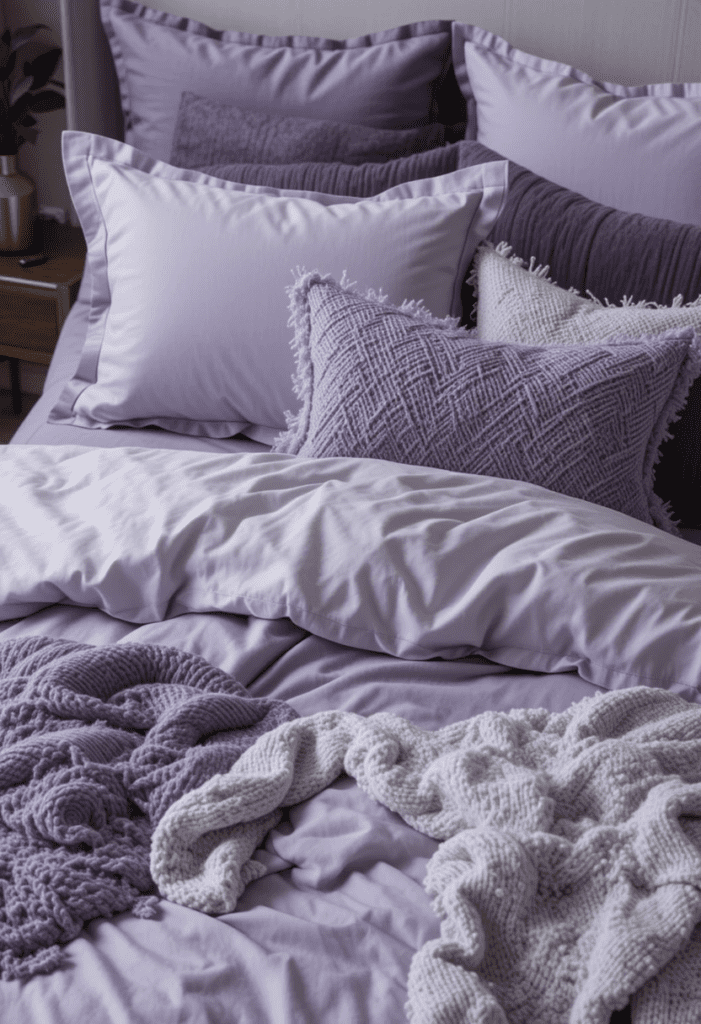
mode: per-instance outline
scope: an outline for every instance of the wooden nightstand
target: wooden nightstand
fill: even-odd
[[[0,255],[0,359],[10,359],[13,406],[14,413],[21,414],[21,399],[18,360],[49,365],[61,328],[76,297],[83,272],[86,248],[81,229],[40,219],[35,235],[35,243],[29,252],[43,250],[49,257],[44,264],[26,269],[19,266],[18,259],[26,253]]]

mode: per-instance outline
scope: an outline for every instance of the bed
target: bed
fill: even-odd
[[[0,1018],[18,1024],[371,1022],[429,1024],[694,1024],[701,1019],[701,600],[701,427],[701,211],[694,175],[701,97],[692,4],[671,5],[664,22],[628,24],[620,4],[585,38],[563,17],[490,21],[461,3],[443,20],[421,3],[401,27],[393,10],[244,10],[180,3],[167,14],[128,0],[62,0],[69,129],[63,136],[63,164],[89,251],[80,292],[62,331],[43,394],[2,454],[0,614]]]

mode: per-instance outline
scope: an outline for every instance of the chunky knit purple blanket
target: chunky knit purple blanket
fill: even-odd
[[[130,910],[140,916],[154,916],[158,895],[148,868],[151,832],[171,803],[215,774],[225,773],[260,734],[298,716],[285,702],[250,698],[242,685],[201,658],[173,648],[127,643],[101,647],[39,637],[0,642],[0,977],[7,980],[50,971],[66,962],[63,945],[77,935],[86,921]]]

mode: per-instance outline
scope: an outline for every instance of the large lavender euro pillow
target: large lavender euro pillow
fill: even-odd
[[[233,105],[217,102],[189,92],[183,92],[178,112],[170,161],[175,166],[194,168],[208,164],[243,163],[285,164],[303,161],[334,161],[355,165],[370,161],[381,162],[442,146],[445,141],[445,127],[437,122],[411,129],[389,129],[243,109]]]
[[[124,117],[125,141],[153,157],[169,161],[181,93],[186,90],[212,100],[263,112],[318,118],[390,129],[410,129],[454,115],[440,111],[440,99],[445,94],[452,102],[451,21],[440,20],[424,21],[345,40],[292,36],[279,37],[218,30],[195,20],[165,13],[130,0],[100,0],[101,17],[114,60]]]
[[[636,339],[618,338],[598,345],[542,346],[480,342],[451,320],[432,317],[416,302],[397,307],[371,293],[364,295],[315,271],[301,276],[289,291],[297,366],[296,386],[303,405],[272,449],[308,457],[365,457],[525,481],[609,507],[675,534],[677,530],[652,486],[654,465],[669,422],[684,401],[693,378],[701,371],[701,344],[691,327]]]
[[[376,282],[396,301],[421,298],[437,316],[460,313],[462,284],[476,247],[487,234],[504,200],[506,162],[496,162],[402,185],[367,199],[271,189],[221,180],[156,161],[124,143],[87,133],[63,132],[63,154],[67,180],[86,240],[91,289],[87,336],[78,366],[50,414],[49,421],[102,430],[117,425],[140,427],[151,426],[200,437],[231,437],[241,432],[268,444],[285,425],[285,412],[299,407],[292,385],[294,361],[290,348],[285,288],[294,278],[295,268],[328,262],[338,276],[346,270],[366,287]]]
[[[504,39],[477,26],[452,23],[454,71],[467,102],[469,136],[543,176],[600,203],[622,210],[701,226],[701,194],[698,171],[701,154],[701,83],[669,83],[629,86],[597,81],[581,70],[518,50]]]

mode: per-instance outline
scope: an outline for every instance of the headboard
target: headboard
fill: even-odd
[[[442,0],[271,0],[260,0],[254,5],[245,0],[159,0],[149,5],[173,14],[190,17],[216,28],[277,35],[303,35],[346,38],[423,19],[444,18],[476,24],[503,36],[519,49],[579,67],[597,79],[626,85],[676,81],[701,81],[701,0],[585,0]],[[68,127],[123,139],[123,129],[116,79],[107,42],[100,21],[98,0],[60,0],[62,25]]]

